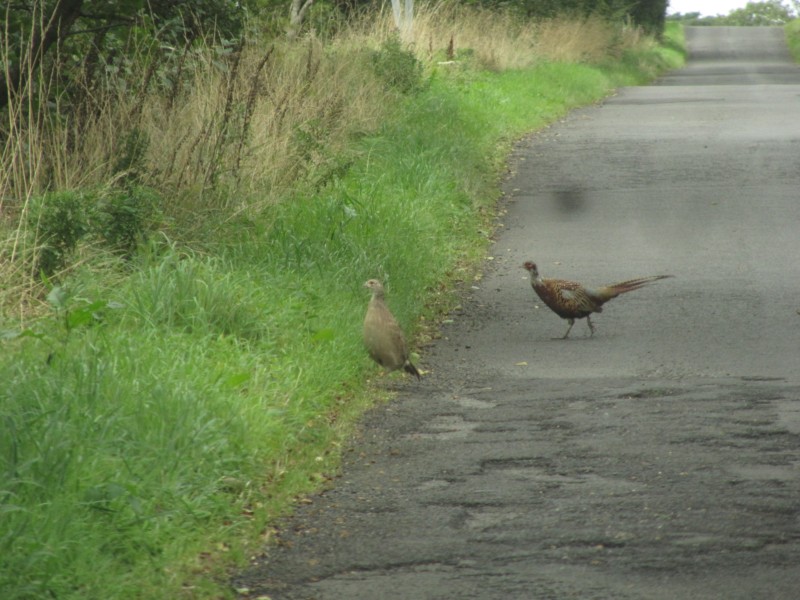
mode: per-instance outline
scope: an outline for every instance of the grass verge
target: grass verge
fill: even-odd
[[[786,24],[784,29],[788,48],[792,56],[796,62],[800,62],[800,19],[796,19]]]

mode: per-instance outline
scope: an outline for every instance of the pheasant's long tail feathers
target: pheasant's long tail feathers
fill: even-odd
[[[633,279],[601,287],[597,291],[598,295],[605,301],[613,298],[621,294],[629,292],[640,288],[650,283],[667,278],[672,277],[672,275],[658,275]]]

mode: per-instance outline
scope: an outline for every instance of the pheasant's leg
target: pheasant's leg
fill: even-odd
[[[595,330],[590,318],[590,315],[587,315],[587,322],[589,326],[590,330],[590,337],[592,337],[594,333]]]
[[[568,336],[572,327],[573,327],[575,320],[573,319],[568,319],[569,325],[568,329],[564,336],[560,339],[567,339]]]

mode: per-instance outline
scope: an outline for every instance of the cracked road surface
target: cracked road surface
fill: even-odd
[[[796,600],[800,595],[800,145],[800,69],[789,61],[780,28],[714,28],[687,28],[690,59],[686,67],[648,87],[624,88],[600,105],[579,110],[517,146],[505,187],[504,213],[484,278],[473,286],[436,343],[426,350],[421,364],[430,371],[421,383],[408,380],[397,400],[370,412],[335,484],[281,523],[280,539],[232,582],[253,597],[293,600],[388,599],[645,599]],[[594,319],[596,334],[589,338],[585,320],[577,321],[569,340],[557,340],[568,326],[535,297],[521,263],[535,259],[544,277],[568,278],[592,285],[667,272],[676,276],[610,301]]]

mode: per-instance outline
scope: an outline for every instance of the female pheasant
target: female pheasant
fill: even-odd
[[[576,319],[586,318],[592,335],[595,331],[589,315],[594,312],[602,312],[602,305],[620,294],[635,290],[649,283],[673,276],[669,275],[662,275],[638,278],[595,288],[587,288],[576,282],[557,279],[543,279],[539,274],[537,266],[534,262],[528,261],[523,264],[524,268],[530,272],[532,287],[543,302],[558,315],[569,322],[569,327],[562,339],[566,339]]]
[[[403,332],[384,300],[384,289],[380,281],[371,278],[363,285],[373,293],[367,309],[363,326],[363,335],[364,343],[372,359],[388,371],[393,371],[401,368],[420,379],[420,374],[416,367],[410,362],[408,350]]]

